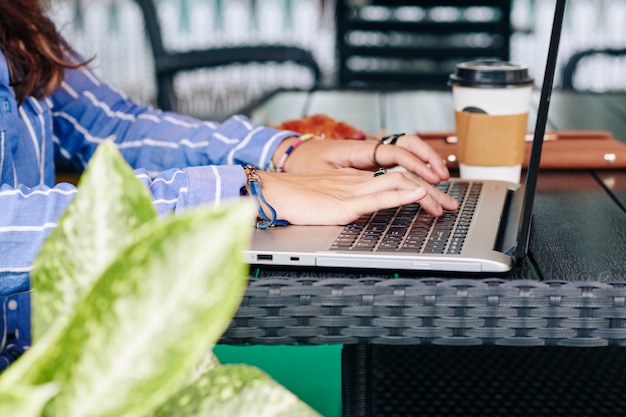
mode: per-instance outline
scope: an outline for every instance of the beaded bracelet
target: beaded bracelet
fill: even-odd
[[[250,194],[255,198],[257,203],[259,216],[262,219],[256,222],[256,227],[260,229],[264,229],[275,226],[285,226],[289,224],[287,220],[277,219],[277,214],[275,210],[265,199],[262,192],[262,182],[253,165],[248,164],[245,168]],[[265,213],[265,209],[269,210],[270,216]]]
[[[282,156],[279,162],[278,166],[276,170],[278,172],[284,172],[284,165],[286,161],[288,156],[292,153],[294,149],[300,145],[304,141],[314,138],[315,135],[311,134],[306,134],[297,138],[289,147]]]

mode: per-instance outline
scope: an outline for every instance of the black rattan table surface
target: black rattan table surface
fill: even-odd
[[[541,345],[587,346],[626,345],[626,170],[601,170],[541,171],[533,213],[533,223],[527,260],[507,274],[497,275],[438,274],[400,271],[286,270],[253,267],[245,299],[220,343],[237,344],[370,344],[407,345],[415,344],[536,346]],[[403,131],[443,131],[453,129],[451,94],[438,91],[409,91],[389,92],[321,90],[313,92],[287,91],[275,94],[249,112],[257,122],[275,124],[286,119],[324,112],[361,128],[368,133]],[[579,94],[554,91],[547,130],[610,130],[617,139],[626,139],[625,94]]]

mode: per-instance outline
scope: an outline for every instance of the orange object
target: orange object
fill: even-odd
[[[275,127],[279,129],[288,130],[303,134],[311,133],[317,136],[321,136],[327,139],[354,139],[361,140],[366,139],[366,135],[360,130],[344,122],[336,120],[324,114],[317,114],[309,116],[285,121]]]

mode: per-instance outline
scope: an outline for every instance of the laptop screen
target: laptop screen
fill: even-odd
[[[547,121],[550,100],[556,67],[557,58],[562,28],[563,18],[566,0],[557,0],[556,3],[552,28],[539,104],[538,113],[534,135],[531,154],[526,176],[524,200],[518,230],[518,240],[515,255],[515,261],[520,262],[526,255],[529,239],[533,205],[539,171],[541,153]]]

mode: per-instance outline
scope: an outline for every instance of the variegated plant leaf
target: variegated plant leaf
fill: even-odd
[[[39,416],[55,417],[112,416],[120,417],[165,415],[188,416],[220,415],[231,416],[317,416],[315,412],[259,370],[240,366],[221,366],[209,349],[232,319],[246,285],[247,267],[242,261],[241,252],[249,243],[253,208],[246,204],[224,206],[217,211],[198,210],[162,221],[156,219],[146,191],[111,145],[102,145],[80,184],[81,190],[59,224],[59,232],[52,234],[37,262],[35,293],[43,288],[34,306],[46,307],[38,318],[40,340],[0,377],[0,415]],[[122,190],[111,194],[101,193],[109,189]],[[56,330],[44,332],[50,324]]]
[[[44,407],[47,403],[58,391],[56,384],[50,383],[38,386],[29,386],[18,383],[10,387],[0,388],[0,416],[39,417]]]
[[[55,320],[63,320],[71,313],[75,305],[91,288],[96,279],[131,239],[134,232],[139,226],[157,217],[147,188],[136,179],[132,171],[111,142],[105,141],[96,151],[79,183],[79,191],[60,219],[58,225],[44,244],[35,262],[32,274],[32,286],[37,289],[33,292],[32,339],[37,341]]]
[[[207,372],[193,383],[185,387],[172,397],[153,414],[144,417],[168,417],[172,416],[183,417],[261,417],[265,416],[280,417],[308,417],[319,416],[319,414],[263,372],[257,368],[244,365],[224,365]]]
[[[246,286],[248,267],[244,264],[242,252],[249,245],[254,208],[250,203],[224,204],[220,209],[201,209],[148,224],[142,228],[143,234],[120,254],[98,280],[61,331],[48,333],[26,354],[8,369],[0,380],[3,386],[15,382],[38,384],[54,381],[60,386],[60,393],[49,403],[45,414],[49,416],[145,416],[172,394],[180,384],[180,378],[191,370],[223,332],[234,315]]]

